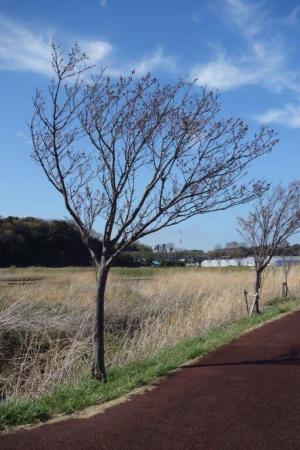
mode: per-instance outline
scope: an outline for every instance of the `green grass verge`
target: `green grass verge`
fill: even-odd
[[[0,403],[0,429],[5,429],[12,426],[28,424],[46,420],[58,414],[64,413],[68,414],[90,406],[103,403],[121,396],[140,386],[146,385],[154,381],[159,377],[165,375],[171,370],[177,368],[187,360],[205,355],[214,350],[237,339],[241,334],[255,326],[261,324],[295,308],[300,306],[300,299],[281,302],[273,302],[272,306],[265,309],[260,315],[249,318],[244,318],[237,322],[225,327],[220,327],[212,330],[204,336],[187,339],[170,348],[163,349],[152,357],[137,361],[125,367],[110,369],[108,376],[108,381],[106,385],[100,384],[86,375],[73,385],[62,385],[55,388],[51,393],[36,399],[19,398]]]

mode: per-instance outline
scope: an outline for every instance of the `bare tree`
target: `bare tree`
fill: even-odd
[[[294,181],[285,188],[280,185],[276,187],[271,191],[264,194],[258,199],[257,203],[246,218],[238,218],[239,228],[239,232],[249,247],[251,247],[254,253],[255,268],[256,272],[255,290],[256,298],[255,305],[256,313],[260,313],[259,303],[262,285],[262,274],[270,262],[276,251],[283,242],[299,230],[300,222],[300,181]]]
[[[196,215],[225,209],[256,198],[266,187],[265,182],[243,181],[248,165],[256,158],[272,150],[276,140],[274,132],[264,126],[250,141],[246,141],[247,127],[241,119],[217,119],[219,108],[217,93],[197,88],[195,84],[180,80],[175,84],[161,85],[158,80],[148,75],[137,79],[133,72],[129,77],[112,80],[103,74],[87,78],[86,58],[76,45],[65,60],[58,45],[52,44],[52,62],[54,73],[46,100],[41,92],[37,92],[34,98],[34,111],[31,123],[34,159],[41,167],[49,181],[63,197],[66,208],[76,224],[86,245],[98,267],[98,283],[94,332],[94,353],[92,374],[97,378],[105,380],[104,349],[104,295],[109,270],[115,257],[130,244],[147,235],[177,224]],[[101,217],[103,225],[103,251],[99,262],[89,246],[88,238],[96,217]]]

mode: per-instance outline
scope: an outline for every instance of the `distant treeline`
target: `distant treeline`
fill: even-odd
[[[74,225],[70,222],[62,220],[44,220],[32,217],[21,218],[15,217],[0,218],[0,267],[18,266],[16,267],[37,266],[59,267],[66,266],[88,266],[92,264],[89,253],[83,244],[79,233]],[[223,248],[219,245],[213,250],[206,252],[199,250],[184,250],[168,253],[153,253],[151,247],[138,243],[132,245],[114,261],[114,265],[132,267],[142,265],[152,265],[153,260],[157,260],[164,266],[196,262],[200,262],[208,258],[241,258],[253,255],[253,250],[240,243],[234,241],[228,243]],[[300,255],[300,244],[289,245],[287,242],[284,247],[278,250],[277,255]],[[96,254],[100,257],[102,248],[101,240],[96,235],[90,238],[90,242]]]
[[[50,220],[48,221],[31,217],[22,218],[14,217],[0,218],[0,267],[16,266],[20,267],[33,266],[46,266],[50,267],[73,266],[87,266],[91,265],[91,259],[88,251],[83,244],[79,233],[73,224],[69,222],[61,220]],[[126,266],[135,266],[134,258],[130,256],[130,251],[137,251],[140,249],[150,249],[141,244],[137,244],[128,249],[129,253],[123,254],[115,261],[115,265]],[[91,237],[90,242],[96,254],[101,256],[102,245],[100,239],[96,237]]]

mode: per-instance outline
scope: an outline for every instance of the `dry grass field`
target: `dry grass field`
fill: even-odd
[[[26,269],[0,269],[0,396],[3,400],[17,396],[36,397],[51,390],[55,385],[74,381],[80,374],[89,370],[91,353],[91,334],[95,285],[95,272],[89,269],[55,269],[30,268]],[[113,269],[109,279],[106,307],[106,357],[108,366],[121,366],[133,360],[153,354],[163,347],[170,346],[185,338],[200,335],[217,326],[229,323],[246,315],[243,290],[253,291],[254,273],[252,269],[227,268],[223,269],[175,268],[171,269]],[[261,301],[265,305],[273,299],[280,297],[283,278],[283,270],[270,268],[265,277]],[[300,267],[293,267],[289,276],[290,296],[300,296]],[[25,279],[21,282],[16,282],[21,278]]]

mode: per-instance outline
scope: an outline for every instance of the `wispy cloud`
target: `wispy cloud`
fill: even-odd
[[[200,24],[202,22],[200,14],[199,14],[195,12],[195,14],[194,12],[191,16],[192,23],[193,22],[197,24]]]
[[[25,26],[0,15],[0,70],[28,71],[48,76],[52,76],[52,70],[50,60],[50,43],[53,38],[50,32],[37,33],[30,30]],[[114,52],[114,48],[112,44],[104,40],[96,39],[81,39],[69,38],[69,44],[72,45],[72,41],[77,40],[82,50],[86,53],[93,64],[100,65],[106,68],[106,73],[112,76],[118,76],[122,74],[128,74],[131,70],[135,69],[137,75],[141,75],[151,71],[157,71],[174,72],[176,69],[176,60],[173,56],[168,56],[161,47],[156,48],[153,52],[146,54],[139,59],[131,61],[124,61],[120,64],[116,62],[117,58]]]
[[[106,7],[107,5],[107,0],[100,0],[100,6],[102,7]]]
[[[216,55],[216,57],[209,62],[203,65],[195,66],[192,70],[191,77],[196,80],[196,84],[200,85],[204,85],[208,84],[210,87],[222,90],[230,90],[254,82],[254,76],[246,70],[239,66],[239,65],[220,53]]]
[[[253,76],[251,82],[279,93],[285,89],[297,94],[300,92],[300,87],[299,74],[293,69],[291,69],[289,47],[286,41],[280,42],[278,38],[269,38],[274,34],[273,31],[283,25],[285,32],[288,27],[297,23],[300,16],[300,4],[292,9],[288,16],[276,21],[266,7],[266,2],[250,2],[246,0],[226,0],[225,4],[229,15],[239,29],[241,34],[248,40],[249,46],[254,52],[254,56],[250,65],[250,72]],[[278,108],[269,108],[264,112],[256,115],[255,118],[261,123],[276,124],[296,129],[300,128],[300,102],[293,104],[289,103]]]
[[[268,43],[256,40],[253,44],[247,55],[243,55],[238,58],[231,58],[224,52],[217,52],[210,61],[202,65],[198,65],[194,66],[191,72],[191,77],[196,79],[199,85],[207,84],[211,87],[226,91],[249,85],[257,85],[277,93],[281,92],[285,89],[289,89],[300,93],[300,84],[295,73],[289,70],[287,66],[286,54],[280,47],[276,48]]]
[[[106,71],[109,75],[114,76],[118,76],[123,74],[127,74],[133,70],[134,70],[136,75],[140,76],[145,74],[149,72],[155,72],[157,71],[162,72],[175,73],[177,70],[177,62],[175,57],[166,54],[162,47],[158,47],[151,53],[145,55],[139,59],[133,60],[125,63],[121,65],[117,65],[113,64],[107,66]]]
[[[229,56],[225,49],[217,51],[209,62],[192,67],[191,76],[198,79],[198,84],[207,84],[211,87],[223,90],[229,90],[248,85],[257,85],[278,93],[286,89],[300,93],[300,83],[298,74],[289,68],[289,51],[286,43],[278,39],[266,37],[265,35],[272,23],[267,10],[261,2],[251,2],[244,0],[225,0],[222,5],[225,16],[229,20],[241,37],[240,42],[240,55]]]
[[[286,19],[286,23],[290,24],[294,24],[298,21],[300,14],[300,4],[293,9],[292,10],[289,14]]]
[[[16,134],[17,138],[23,140],[24,142],[25,140],[27,144],[32,144],[32,143],[31,139],[22,132],[17,132]]]
[[[14,22],[3,16],[0,16],[0,69],[23,71],[27,71],[37,73],[48,76],[52,75],[52,70],[50,60],[50,43],[53,39],[50,32],[39,33],[35,33],[31,31],[22,24]],[[109,43],[102,40],[79,40],[80,46],[88,55],[92,63],[98,64],[104,61],[107,56],[111,53],[113,46]]]
[[[26,138],[25,134],[21,132],[17,132],[16,135],[17,137],[22,139],[26,139]]]
[[[28,71],[48,75],[51,73],[51,69],[49,55],[49,44],[51,37],[48,33],[44,34],[35,34],[23,26],[12,21],[3,16],[0,16],[0,68],[3,69]]]
[[[154,70],[160,68],[161,71],[172,72],[176,71],[177,66],[176,62],[176,58],[165,54],[163,48],[158,47],[149,55],[144,56],[142,59],[135,62],[133,67],[135,70],[136,74],[141,75]]]
[[[272,123],[287,126],[291,128],[300,128],[300,105],[287,104],[282,108],[272,108],[268,110],[263,113],[256,116],[257,120],[262,123]]]
[[[267,18],[267,12],[264,8],[264,4],[260,2],[247,1],[243,0],[226,0],[221,3],[225,12],[225,13],[231,20],[240,30],[243,34],[250,37],[254,37],[264,30]]]

